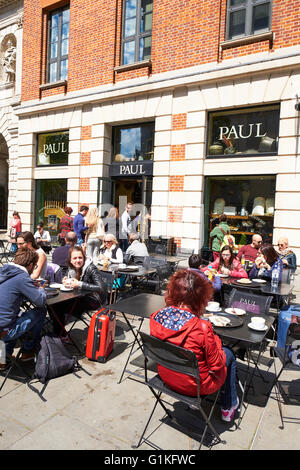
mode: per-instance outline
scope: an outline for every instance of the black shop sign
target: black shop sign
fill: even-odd
[[[153,176],[153,161],[146,160],[148,161],[136,161],[130,162],[112,163],[109,168],[109,176],[120,177],[130,177]]]

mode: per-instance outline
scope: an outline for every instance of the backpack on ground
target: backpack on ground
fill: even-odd
[[[70,355],[69,353],[63,345],[59,337],[50,334],[42,336],[40,344],[40,349],[36,357],[35,371],[33,375],[33,379],[38,379],[44,386],[42,390],[39,394],[41,396],[49,380],[74,372],[82,368],[79,364],[75,356]],[[31,389],[36,390],[28,384]]]

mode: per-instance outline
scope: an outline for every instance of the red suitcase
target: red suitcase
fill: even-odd
[[[89,328],[86,349],[86,357],[91,360],[104,363],[107,359],[113,348],[115,334],[116,322],[116,312],[104,308],[94,314],[91,320]]]

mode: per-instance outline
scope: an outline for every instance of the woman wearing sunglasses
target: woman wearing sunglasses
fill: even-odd
[[[118,245],[118,243],[116,237],[112,234],[106,233],[104,237],[104,240],[102,245],[100,248],[100,253],[98,257],[99,261],[108,261],[111,263],[123,263],[123,253],[121,249]]]

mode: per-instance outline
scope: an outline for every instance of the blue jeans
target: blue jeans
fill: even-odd
[[[225,353],[226,357],[227,376],[223,385],[221,388],[220,396],[221,404],[222,409],[228,410],[237,403],[236,379],[236,360],[234,355],[232,351],[225,347],[223,349]]]
[[[17,339],[21,336],[26,332],[31,330],[33,338],[25,342],[24,341],[23,350],[25,351],[29,351],[33,349],[39,341],[40,337],[40,333],[46,316],[46,307],[36,307],[36,308],[25,311],[17,320],[14,326],[10,329],[8,331],[7,335],[2,339],[6,344],[6,350],[8,354],[12,354]]]

